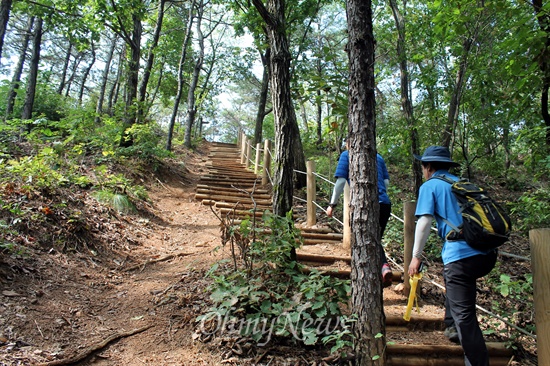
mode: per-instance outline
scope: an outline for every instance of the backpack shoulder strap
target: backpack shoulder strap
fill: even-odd
[[[442,180],[452,185],[453,184],[456,182],[445,175],[439,175],[437,176],[432,176],[429,180],[433,179],[437,179]]]
[[[428,180],[433,179],[439,179],[444,181],[452,185],[457,182],[444,175],[439,175],[437,176],[433,176]],[[460,228],[453,224],[448,220],[438,215],[448,226],[456,232],[460,232]]]

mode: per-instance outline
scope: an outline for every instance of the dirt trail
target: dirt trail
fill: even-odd
[[[220,357],[192,340],[195,317],[201,313],[206,297],[204,275],[214,261],[224,255],[223,251],[214,251],[220,245],[219,222],[209,208],[194,200],[194,183],[203,168],[204,155],[196,154],[187,158],[185,182],[177,175],[167,175],[148,190],[151,203],[148,217],[115,215],[108,224],[101,218],[97,221],[98,231],[105,230],[112,245],[109,257],[94,250],[66,255],[52,251],[48,253],[31,249],[27,253],[27,258],[1,263],[0,284],[0,365],[33,365],[78,356],[112,338],[117,338],[78,364],[85,365],[220,365]],[[148,327],[145,331],[127,336],[122,335]]]
[[[92,249],[67,255],[52,251],[46,252],[30,246],[28,252],[13,260],[0,263],[0,365],[36,365],[90,355],[75,364],[107,366],[120,365],[250,365],[252,360],[262,357],[265,365],[310,365],[323,357],[314,357],[315,350],[302,350],[282,345],[253,352],[248,360],[240,359],[220,345],[224,340],[204,344],[194,340],[195,319],[208,308],[208,294],[205,290],[209,282],[205,275],[215,261],[230,256],[226,249],[220,247],[220,223],[210,208],[194,200],[196,181],[206,171],[207,151],[199,150],[184,157],[186,174],[180,175],[169,166],[148,184],[150,203],[140,215],[123,216],[112,212],[109,219],[99,215],[91,220],[97,232],[102,234],[109,250],[99,251]],[[388,333],[388,340],[399,343],[430,344],[444,344],[448,342],[441,332],[400,332]],[[386,316],[401,316],[407,299],[392,287],[384,290]],[[336,246],[326,244],[307,248],[307,252],[343,254]],[[425,304],[421,309],[424,316],[443,317],[442,306]],[[91,205],[96,201],[83,197]]]

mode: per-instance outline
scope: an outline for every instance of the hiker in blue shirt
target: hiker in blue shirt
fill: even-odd
[[[378,188],[378,194],[380,209],[379,223],[380,225],[380,241],[383,236],[388,220],[391,214],[391,202],[387,193],[387,188],[389,184],[389,174],[384,160],[380,154],[377,154]],[[326,211],[328,216],[332,218],[333,209],[337,204],[338,200],[344,189],[345,183],[349,181],[349,153],[347,148],[340,156],[334,176],[337,178],[329,206]],[[391,285],[393,275],[383,248],[380,242],[381,267],[383,288]]]
[[[432,146],[427,148],[422,156],[415,155],[415,159],[421,160],[423,175],[426,181],[420,188],[415,215],[418,219],[415,234],[413,256],[408,271],[410,277],[418,272],[422,259],[422,253],[430,232],[432,221],[435,217],[439,236],[444,242],[441,254],[444,267],[444,277],[446,290],[445,313],[445,323],[447,327],[445,334],[450,340],[461,344],[465,354],[465,366],[489,366],[489,359],[487,349],[476,315],[476,280],[488,274],[494,267],[497,255],[496,249],[486,252],[472,248],[463,240],[447,240],[447,236],[452,229],[446,221],[457,227],[463,223],[457,200],[451,190],[451,184],[441,179],[429,179],[442,175],[456,182],[459,178],[449,173],[449,169],[460,165],[452,161],[448,148],[440,146]]]

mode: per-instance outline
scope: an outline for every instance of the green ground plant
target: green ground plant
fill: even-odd
[[[342,305],[347,303],[350,290],[349,280],[343,280],[324,275],[316,270],[306,271],[302,265],[291,259],[291,252],[300,246],[301,240],[299,231],[293,225],[291,216],[279,217],[265,211],[261,220],[244,220],[239,226],[234,226],[223,220],[225,230],[223,237],[224,245],[230,245],[233,263],[217,263],[208,274],[214,281],[209,290],[213,304],[209,311],[197,319],[202,332],[216,332],[220,334],[231,332],[243,337],[249,337],[261,345],[278,340],[285,340],[306,345],[314,345],[324,343],[332,343],[334,352],[351,344],[350,319],[343,314]]]

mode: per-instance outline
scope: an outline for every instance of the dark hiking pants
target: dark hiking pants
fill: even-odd
[[[465,355],[465,366],[489,366],[489,358],[483,335],[479,326],[476,313],[476,280],[488,274],[493,268],[496,262],[497,252],[493,251],[485,255],[478,255],[453,262],[444,266],[444,276],[446,291],[446,314],[446,324],[450,314],[458,333],[460,342],[463,348]]]

